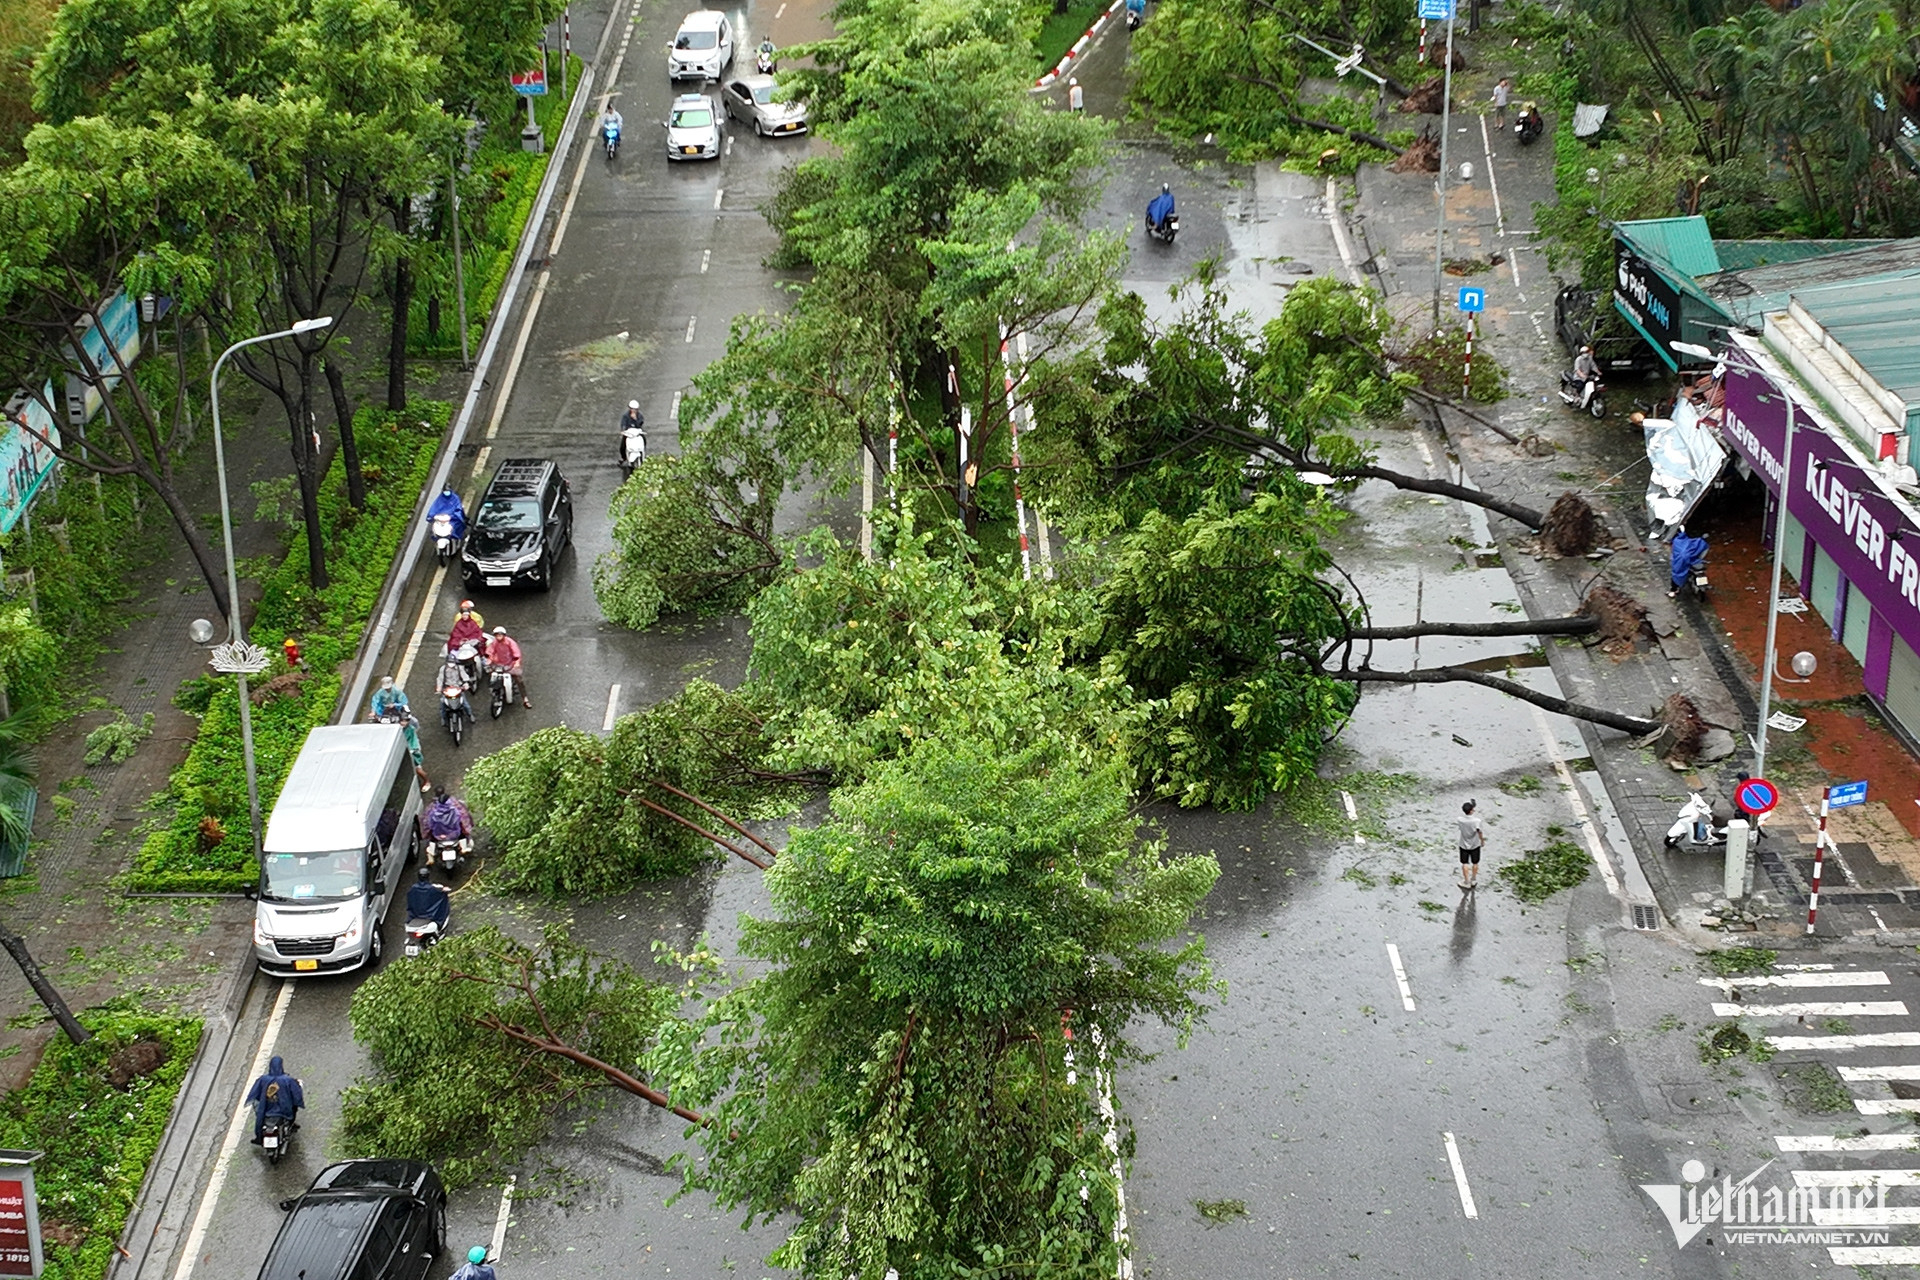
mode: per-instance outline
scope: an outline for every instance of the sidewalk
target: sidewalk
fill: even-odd
[[[1756,722],[1770,560],[1760,541],[1760,514],[1722,505],[1695,529],[1710,537],[1713,590],[1706,605],[1667,599],[1665,547],[1646,543],[1643,439],[1624,419],[1634,400],[1663,398],[1667,379],[1613,388],[1614,412],[1601,422],[1564,409],[1553,392],[1569,358],[1551,334],[1553,299],[1561,284],[1529,237],[1533,205],[1553,200],[1551,142],[1525,149],[1483,127],[1477,111],[1502,69],[1497,26],[1483,42],[1494,59],[1455,79],[1455,108],[1444,258],[1498,262],[1472,276],[1443,275],[1442,320],[1455,324],[1454,292],[1468,282],[1488,290],[1476,346],[1494,354],[1510,374],[1510,397],[1477,410],[1517,436],[1536,435],[1553,447],[1534,455],[1460,414],[1444,415],[1457,468],[1480,488],[1543,510],[1568,488],[1585,495],[1607,523],[1613,547],[1576,561],[1543,557],[1528,530],[1494,516],[1491,530],[1532,617],[1571,614],[1601,579],[1646,605],[1653,636],[1618,656],[1569,640],[1547,645],[1548,659],[1566,697],[1632,714],[1649,715],[1672,693],[1687,692],[1710,722],[1733,731],[1738,748],[1726,761],[1679,773],[1617,731],[1581,725],[1593,760],[1665,919],[1690,931],[1719,926],[1767,947],[1802,944],[1821,787],[1866,778],[1871,803],[1829,818],[1838,853],[1824,865],[1816,939],[1914,941],[1920,932],[1920,763],[1866,705],[1858,666],[1813,614],[1780,616],[1778,652],[1814,652],[1820,667],[1809,684],[1775,683],[1773,707],[1808,720],[1798,733],[1771,732],[1767,772],[1784,793],[1759,842],[1754,889],[1759,920],[1718,924],[1722,850],[1666,849],[1663,836],[1690,791],[1729,798],[1737,770],[1752,767],[1746,734]],[[1435,242],[1434,177],[1364,167],[1349,222],[1392,312],[1416,330],[1431,324]],[[1471,181],[1456,178],[1463,158],[1474,163]],[[1439,128],[1438,117],[1413,117],[1407,124]]]

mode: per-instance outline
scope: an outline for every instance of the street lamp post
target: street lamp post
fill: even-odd
[[[244,766],[249,804],[251,850],[256,862],[261,853],[262,833],[247,676],[264,670],[269,660],[264,650],[247,642],[239,610],[237,575],[219,403],[219,376],[222,365],[235,352],[244,347],[326,328],[332,324],[332,316],[300,320],[286,329],[242,340],[229,346],[215,362],[210,373],[210,399],[228,595],[227,615],[228,635],[226,642],[214,649],[211,664],[217,670],[237,675]]]
[[[1776,643],[1782,569],[1782,555],[1788,520],[1788,497],[1791,490],[1792,449],[1796,423],[1794,399],[1757,362],[1746,361],[1736,367],[1762,378],[1786,403],[1786,422],[1773,549],[1764,657],[1764,670],[1758,714],[1759,720],[1754,745],[1754,776],[1764,778],[1771,697],[1777,658]],[[1715,353],[1702,345],[1673,340],[1668,345],[1677,352],[1703,359],[1715,359]],[[1724,362],[1732,350],[1718,357]],[[1800,663],[1796,656],[1796,671]]]

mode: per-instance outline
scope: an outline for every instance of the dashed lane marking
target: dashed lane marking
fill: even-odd
[[[682,391],[676,390],[673,395],[668,415],[669,421],[677,421],[683,395]]]
[[[619,699],[622,687],[621,683],[613,683],[610,688],[607,704],[602,726],[603,732],[611,731],[616,721]]]
[[[697,315],[690,317],[685,333],[685,342],[690,345],[694,339],[697,321]]]
[[[516,1177],[511,1175],[503,1188],[495,1226],[491,1241],[489,1261],[498,1262],[502,1256],[507,1228],[509,1224],[512,1199],[516,1183]]]
[[[719,210],[722,206],[722,202],[724,195],[724,187],[716,190],[713,206],[715,210]]]
[[[1386,950],[1405,1010],[1409,1012],[1416,1012],[1416,1005],[1399,949],[1395,943],[1387,942]]]
[[[1464,1216],[1469,1219],[1477,1219],[1479,1215],[1468,1182],[1455,1136],[1452,1132],[1444,1132],[1443,1137],[1447,1155],[1457,1188]]]
[[[708,273],[713,250],[709,249],[703,250],[700,268],[700,273],[704,274]]]

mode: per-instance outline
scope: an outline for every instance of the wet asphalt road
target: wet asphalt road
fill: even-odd
[[[1175,847],[1217,851],[1224,871],[1200,922],[1230,997],[1184,1051],[1156,1031],[1141,1036],[1161,1057],[1121,1071],[1117,1091],[1139,1139],[1128,1195],[1140,1275],[1177,1280],[1249,1276],[1529,1276],[1722,1273],[1713,1254],[1676,1255],[1625,1169],[1649,1162],[1620,1100],[1638,1096],[1607,1007],[1595,1008],[1582,975],[1621,911],[1597,880],[1540,908],[1525,908],[1490,880],[1500,863],[1575,821],[1551,762],[1585,755],[1572,726],[1481,690],[1371,688],[1329,763],[1333,772],[1411,775],[1399,786],[1352,784],[1372,836],[1281,815],[1160,814]],[[779,305],[779,278],[761,264],[775,243],[757,209],[780,168],[819,144],[763,141],[738,131],[719,163],[670,167],[658,150],[658,120],[670,99],[659,52],[681,12],[647,0],[618,85],[628,142],[614,165],[593,157],[486,472],[507,456],[554,457],[573,485],[576,534],[551,595],[486,593],[479,606],[525,644],[536,709],[482,725],[457,754],[430,723],[423,734],[435,779],[458,782],[460,762],[547,723],[587,727],[671,695],[692,675],[737,681],[748,643],[741,619],[676,624],[635,635],[602,622],[590,589],[591,562],[608,546],[614,419],[630,397],[646,408],[651,449],[675,450],[674,394],[722,350],[731,316]],[[521,1168],[501,1276],[762,1275],[778,1229],[746,1231],[700,1196],[666,1206],[682,1125],[628,1098],[560,1130]],[[1325,220],[1324,181],[1124,145],[1092,222],[1124,232],[1136,250],[1125,281],[1163,313],[1167,289],[1205,255],[1220,255],[1228,289],[1256,320],[1270,315],[1294,280],[1345,270]],[[277,1205],[321,1168],[340,1092],[367,1065],[346,1029],[354,977],[301,982],[274,1037],[312,1104],[301,1148],[274,1170],[243,1144],[216,1203],[192,1275],[252,1276],[281,1220]],[[1371,485],[1355,495],[1341,553],[1383,624],[1426,618],[1486,619],[1511,613],[1513,587],[1486,549],[1486,522],[1456,505]],[[729,953],[738,914],[764,904],[756,871],[734,864],[571,911],[579,937],[642,964],[654,938],[685,944],[704,932]],[[1518,678],[1551,685],[1521,641],[1434,640],[1379,647],[1380,667],[1513,658]],[[1478,797],[1489,828],[1488,885],[1470,897],[1457,889],[1451,820],[1463,798]],[[819,3],[760,4],[734,13],[745,44],[766,30],[783,46],[819,32]],[[502,1201],[497,1186],[457,1194],[450,1213],[452,1252],[491,1240]],[[533,933],[544,909],[469,892],[456,899],[456,917]],[[1176,183],[1184,231],[1174,247],[1143,241],[1138,213],[1163,180]],[[1436,473],[1448,466],[1438,438],[1407,431],[1382,436],[1387,465]],[[280,988],[258,983],[237,1042],[253,1045]],[[795,508],[791,524],[846,515],[843,497]],[[250,1047],[226,1067],[226,1097],[243,1091]],[[1097,109],[1108,74],[1096,57],[1081,69]],[[449,583],[432,623],[443,634],[458,590]],[[583,7],[575,32],[597,31],[606,11]],[[1389,945],[1397,952],[1414,1007],[1402,995]]]

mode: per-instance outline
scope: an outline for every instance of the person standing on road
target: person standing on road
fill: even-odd
[[[1503,131],[1506,127],[1506,117],[1508,106],[1510,105],[1512,84],[1510,78],[1503,77],[1495,85],[1491,98],[1494,109],[1495,127]]]
[[[1076,112],[1084,111],[1084,91],[1076,79],[1071,76],[1069,80],[1068,97],[1069,110]]]
[[[487,1249],[483,1246],[475,1245],[468,1251],[466,1263],[452,1276],[450,1280],[497,1280],[495,1269],[487,1261]]]
[[[1480,861],[1485,838],[1484,827],[1476,812],[1477,801],[1470,799],[1462,804],[1462,815],[1458,822],[1458,843],[1463,889],[1471,890],[1476,887]]]

